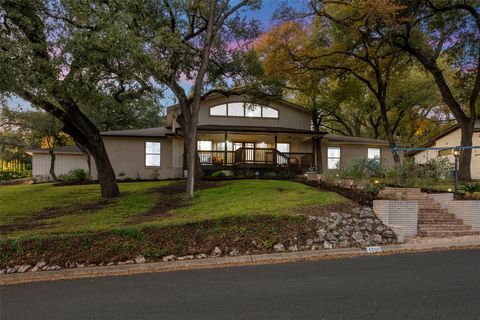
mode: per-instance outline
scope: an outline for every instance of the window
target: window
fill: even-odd
[[[228,106],[228,116],[241,117],[245,116],[244,115],[244,103],[229,103]]]
[[[161,143],[159,142],[146,142],[145,147],[145,165],[151,167],[159,167],[161,163]]]
[[[277,149],[279,152],[286,153],[290,153],[290,143],[277,143]]]
[[[200,151],[212,151],[213,149],[213,142],[211,141],[197,141],[197,150]]]
[[[341,151],[340,147],[328,147],[327,157],[328,155],[327,164],[327,168],[330,169],[339,169],[340,167],[340,163]]]
[[[368,159],[375,159],[380,160],[380,148],[368,148]]]
[[[261,117],[262,115],[262,113],[261,106],[253,104],[246,104],[245,115],[247,117]]]
[[[210,115],[217,116],[226,116],[227,114],[227,106],[228,105],[225,104],[216,106],[210,108]]]
[[[263,118],[278,118],[278,110],[268,107],[264,106],[262,112],[263,112],[262,115]]]
[[[273,108],[251,103],[236,102],[214,106],[209,108],[209,114],[212,116],[244,117],[268,118],[272,118],[274,119],[279,117],[279,111]]]

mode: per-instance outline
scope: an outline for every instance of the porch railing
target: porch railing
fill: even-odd
[[[244,164],[267,165],[278,167],[291,167],[308,168],[312,167],[313,161],[313,153],[284,153],[271,148],[243,148],[243,147],[233,151],[198,151],[201,165],[229,165]],[[225,153],[226,155],[226,162],[225,159]]]

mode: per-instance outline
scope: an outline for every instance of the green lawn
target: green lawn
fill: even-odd
[[[294,214],[304,207],[321,207],[348,201],[335,193],[323,192],[297,182],[273,180],[240,180],[234,181],[216,182],[212,187],[197,191],[194,201],[184,201],[178,187],[172,189],[178,182],[167,181],[120,183],[122,196],[116,199],[105,201],[100,198],[98,185],[66,186],[56,187],[51,184],[8,186],[0,186],[0,227],[6,237],[27,237],[45,234],[62,234],[105,231],[135,227],[154,226],[160,227],[206,220],[237,216],[264,215],[283,215]],[[165,204],[155,211],[159,201]],[[174,203],[171,207],[165,205]]]

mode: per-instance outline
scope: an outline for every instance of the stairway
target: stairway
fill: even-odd
[[[427,194],[422,192],[417,188],[388,188],[383,191],[383,195],[394,196],[399,199],[412,200],[417,200],[419,209],[418,216],[418,236],[427,237],[442,237],[457,236],[480,235],[480,231],[474,231],[470,225],[464,224],[462,219],[456,218],[455,214],[451,213],[446,209],[442,208],[440,204],[431,199]]]

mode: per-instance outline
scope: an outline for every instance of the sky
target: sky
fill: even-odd
[[[246,16],[260,21],[262,26],[262,31],[264,32],[270,29],[274,22],[272,19],[275,11],[282,3],[286,3],[290,6],[295,8],[299,8],[303,4],[304,0],[263,0],[261,9],[254,11],[245,12]],[[17,97],[12,97],[7,99],[7,105],[10,107],[15,107],[19,106],[23,109],[31,109],[31,105],[27,102]],[[174,103],[174,99],[172,94],[167,93],[165,98],[161,100],[162,105],[168,106]],[[185,82],[182,85],[185,87],[189,87],[189,83]]]

